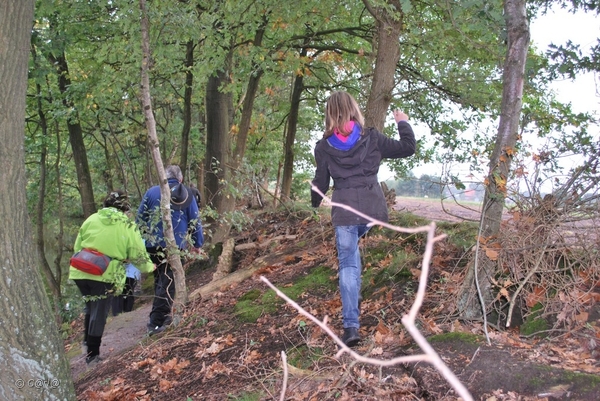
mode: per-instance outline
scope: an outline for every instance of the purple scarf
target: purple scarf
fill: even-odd
[[[344,151],[350,150],[358,141],[360,139],[361,127],[360,125],[355,123],[350,134],[346,137],[344,137],[336,131],[336,132],[327,139],[330,145],[337,149]],[[354,123],[354,121],[351,122]]]

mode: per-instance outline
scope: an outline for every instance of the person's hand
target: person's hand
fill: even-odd
[[[401,121],[408,121],[408,115],[403,112],[399,109],[395,109],[393,112],[393,115],[396,122],[397,123]]]
[[[208,258],[208,256],[201,246],[198,248],[192,247],[190,252],[193,260],[207,260]]]

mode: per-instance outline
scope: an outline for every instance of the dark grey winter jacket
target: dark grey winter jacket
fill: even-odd
[[[329,188],[331,177],[334,183],[332,201],[347,205],[375,219],[388,222],[388,212],[385,198],[377,177],[380,164],[383,158],[401,158],[410,156],[415,153],[416,144],[413,129],[407,121],[402,121],[398,123],[399,140],[391,139],[373,128],[365,128],[358,142],[348,151],[339,150],[330,145],[326,138],[317,142],[314,153],[317,166],[313,185],[325,194]],[[368,223],[367,219],[343,208],[333,206],[332,211],[332,222],[334,226],[356,225]],[[313,207],[319,207],[323,197],[311,190],[311,202]]]

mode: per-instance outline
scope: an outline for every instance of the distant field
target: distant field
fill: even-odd
[[[458,204],[451,199],[447,199],[442,202],[440,199],[429,198],[403,197],[396,197],[396,204],[394,209],[400,211],[404,210],[428,219],[435,221],[448,221],[455,222],[467,220],[478,221],[480,216],[481,203],[473,202],[462,202]]]

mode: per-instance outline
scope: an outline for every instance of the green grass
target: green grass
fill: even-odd
[[[542,332],[549,328],[548,322],[544,319],[539,316],[543,310],[543,305],[539,303],[533,306],[533,307],[523,323],[520,328],[521,335],[527,336]]]
[[[459,249],[467,250],[475,246],[479,227],[478,223],[470,222],[453,223],[447,222],[439,222],[437,225],[438,230],[447,235],[448,241]]]
[[[306,370],[312,367],[314,362],[320,360],[324,355],[322,348],[310,348],[305,345],[300,345],[302,346],[295,347],[287,351],[288,355],[288,363],[293,366],[302,369]]]
[[[450,332],[429,337],[428,340],[430,343],[453,342],[461,342],[469,344],[478,344],[483,342],[483,338],[474,334],[462,332]]]
[[[409,212],[391,212],[389,216],[389,223],[400,227],[407,228],[412,228],[426,226],[432,222],[430,220],[423,217],[421,217]],[[386,231],[392,231],[387,229],[386,229]],[[395,230],[391,232],[396,233]]]
[[[243,322],[254,323],[261,315],[275,313],[278,307],[285,303],[271,288],[263,293],[257,289],[253,289],[240,297],[234,307],[234,311],[238,318]],[[309,274],[295,279],[291,286],[281,287],[277,288],[292,300],[297,300],[303,293],[312,292],[316,290],[325,291],[331,291],[337,289],[337,282],[332,279],[333,272],[328,266],[319,266],[311,270]]]

